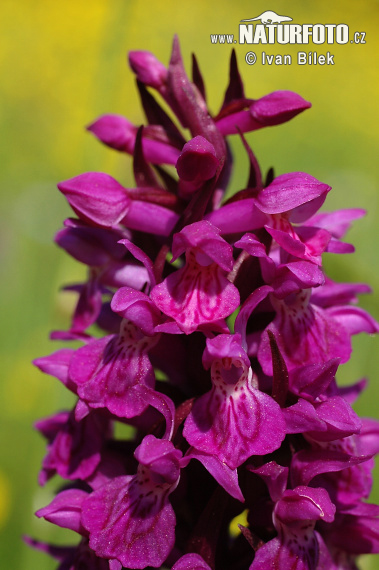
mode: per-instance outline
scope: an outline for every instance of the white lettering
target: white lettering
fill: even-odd
[[[255,26],[254,42],[252,43],[256,44],[258,43],[267,44],[266,29],[264,25],[260,24],[259,24]]]
[[[290,39],[290,28],[288,24],[283,24],[285,25],[278,25],[277,30],[277,42],[280,44],[288,44]]]
[[[302,44],[307,45],[311,42],[318,45],[326,43],[331,44],[335,42],[339,44],[346,44],[349,40],[349,27],[345,24],[313,24],[306,24],[302,25],[296,24],[279,24],[275,25],[253,24],[240,24],[239,29],[239,43],[258,44],[273,44],[277,43],[282,45],[289,44]],[[233,35],[211,35],[211,43],[229,43],[233,43],[234,39]],[[360,43],[365,43],[364,38],[365,32],[355,34],[354,39],[356,43],[359,43],[359,36],[363,36]]]
[[[298,65],[305,65],[307,62],[307,56],[306,52],[298,52],[298,56],[297,59]]]
[[[302,28],[300,25],[294,24],[296,25],[290,25],[290,39],[289,43],[292,44],[298,43],[302,43],[302,35],[301,30],[302,32]]]
[[[312,40],[314,44],[323,44],[325,41],[325,27],[321,24],[317,24],[313,26],[313,29]]]
[[[330,54],[330,52],[327,52],[327,62],[326,60],[327,65],[331,65],[330,64],[334,65],[334,54]]]
[[[239,27],[239,43],[241,44],[245,43],[252,44],[253,42],[253,25],[251,24],[248,25],[244,24],[240,24]]]
[[[270,44],[274,44],[275,42],[275,34],[276,26],[271,26],[271,25],[266,27],[266,31],[268,32],[268,43]],[[281,26],[282,25],[277,26],[280,28]]]
[[[309,43],[308,39],[310,38],[308,37],[312,35],[312,25],[306,24],[304,24],[302,28],[302,32],[303,35],[302,42],[300,43],[307,44]]]
[[[336,27],[336,25],[334,24],[326,24],[325,27],[327,31],[327,43],[329,44],[333,44],[334,42],[334,30]]]
[[[348,42],[349,38],[349,29],[347,25],[345,24],[340,24],[336,26],[336,42],[339,44],[345,44]]]
[[[262,52],[262,62],[263,66],[267,61],[268,65],[272,65],[274,57],[273,55],[269,55],[264,52]]]

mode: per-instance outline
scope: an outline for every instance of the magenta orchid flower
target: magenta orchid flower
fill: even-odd
[[[171,442],[158,440],[153,436],[146,436],[135,452],[135,456],[139,463],[137,474],[133,476],[118,477],[91,494],[85,501],[82,507],[81,522],[88,531],[90,538],[89,545],[99,557],[118,559],[124,567],[145,568],[147,564],[158,568],[168,555],[174,543],[175,517],[174,511],[169,501],[169,497],[179,482],[181,452],[175,449]]]
[[[147,122],[139,127],[121,115],[103,114],[87,128],[100,142],[119,152],[131,155],[135,186],[98,171],[75,175],[58,185],[74,213],[55,237],[56,244],[88,270],[82,281],[64,287],[78,297],[68,329],[52,332],[52,340],[77,342],[75,347],[61,348],[33,362],[41,371],[58,379],[75,398],[74,408],[40,420],[35,426],[48,443],[39,478],[41,486],[54,477],[66,481],[49,504],[35,514],[77,536],[68,546],[58,546],[25,537],[26,543],[56,559],[58,570],[111,570],[160,568],[166,570],[323,570],[357,570],[357,557],[364,553],[379,553],[379,506],[366,502],[372,490],[374,458],[379,452],[379,421],[358,416],[351,406],[368,384],[365,379],[341,388],[338,369],[352,357],[351,335],[379,332],[377,320],[358,306],[358,295],[371,292],[365,283],[336,283],[326,275],[324,255],[353,253],[354,247],[342,240],[353,222],[365,214],[359,208],[320,213],[331,186],[304,172],[263,173],[243,133],[282,124],[311,106],[300,94],[281,89],[258,98],[247,98],[234,51],[231,57],[228,83],[220,110],[214,115],[208,110],[205,82],[195,55],[190,78],[185,70],[177,37],[167,67],[148,51],[135,51],[128,55]],[[228,135],[239,135],[250,167],[245,187],[231,196],[228,186],[234,168]]]
[[[182,331],[189,334],[206,325],[210,328],[217,326],[236,309],[239,304],[239,294],[237,289],[227,278],[227,272],[231,270],[233,266],[232,247],[220,237],[220,231],[208,222],[202,221],[187,226],[179,233],[174,235],[172,251],[174,261],[185,252],[186,258],[185,265],[170,275],[161,283],[155,286],[151,293],[151,298],[159,309],[174,320]]]
[[[211,368],[212,390],[199,398],[194,404],[185,422],[183,434],[189,443],[196,448],[218,457],[233,469],[239,466],[252,455],[264,455],[278,449],[285,436],[285,426],[279,405],[268,395],[259,390],[257,378],[253,374],[248,357],[241,346],[239,335],[220,335],[213,339],[208,339],[203,361],[205,368]]]

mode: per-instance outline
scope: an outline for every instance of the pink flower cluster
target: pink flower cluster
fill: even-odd
[[[351,224],[365,213],[357,209],[318,213],[331,187],[301,171],[263,178],[257,160],[242,133],[283,123],[311,106],[302,97],[289,91],[277,91],[256,100],[246,97],[234,54],[231,59],[229,84],[219,113],[212,117],[208,110],[203,78],[194,57],[191,82],[184,69],[177,39],[167,68],[148,52],[133,52],[129,55],[148,125],[138,127],[119,115],[103,115],[87,128],[107,146],[132,155],[136,188],[126,188],[106,173],[90,172],[58,184],[76,216],[67,220],[56,236],[57,245],[89,269],[86,282],[68,287],[79,295],[69,331],[54,331],[53,339],[81,341],[82,347],[61,349],[34,362],[42,371],[59,379],[77,398],[75,408],[39,421],[36,426],[48,443],[39,479],[41,486],[56,474],[67,481],[50,504],[36,514],[79,535],[77,546],[53,546],[28,538],[27,542],[57,558],[60,570],[169,568],[177,570],[355,569],[358,554],[379,551],[379,507],[365,502],[371,492],[373,457],[379,450],[379,422],[359,418],[350,406],[365,386],[363,381],[342,389],[336,382],[337,367],[350,359],[352,334],[378,332],[379,324],[356,304],[358,294],[370,292],[366,284],[335,283],[323,272],[322,255],[351,253],[354,247],[341,240]],[[245,187],[227,200],[225,195],[232,168],[232,157],[226,136],[240,135],[251,166]],[[237,536],[230,532],[230,523],[244,511],[247,521]],[[115,435],[116,424],[130,425],[129,438]]]

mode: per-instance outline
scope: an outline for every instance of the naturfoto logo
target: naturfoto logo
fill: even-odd
[[[349,39],[349,27],[345,24],[302,24],[304,25],[283,23],[292,21],[293,19],[287,16],[281,16],[270,10],[265,12],[254,18],[241,20],[241,22],[249,22],[261,20],[261,24],[249,24],[241,23],[239,26],[239,44],[258,44],[307,44],[311,41],[315,44],[333,43],[342,44],[348,43]]]
[[[294,19],[286,15],[280,15],[270,9],[255,17],[240,20],[239,29],[238,42],[234,34],[210,34],[211,43],[214,44],[283,44],[307,44],[311,43],[316,44],[345,44],[349,43],[360,44],[366,44],[365,38],[366,33],[362,31],[355,32],[350,34],[348,25],[344,23],[334,24],[322,24],[318,23],[314,24],[303,24],[289,23]]]
[[[228,44],[271,45],[275,44],[284,45],[306,45],[313,44],[317,45],[348,44],[365,44],[366,33],[362,31],[357,31],[350,35],[349,25],[343,23],[335,24],[331,23],[321,24],[299,24],[293,23],[293,18],[286,15],[280,15],[270,9],[254,17],[240,20],[238,38],[232,34],[210,34],[211,44]],[[245,57],[245,61],[250,65],[255,64],[260,56],[262,65],[287,65],[292,63],[293,54],[267,54],[264,50],[260,55],[250,50]],[[328,51],[323,54],[313,51],[308,52],[298,51],[296,59],[298,65],[334,65],[334,55]]]

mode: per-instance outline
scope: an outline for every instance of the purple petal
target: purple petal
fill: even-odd
[[[91,132],[103,143],[112,148],[119,150],[124,150],[128,149],[127,152],[132,152],[130,148],[134,146],[136,136],[137,128],[123,116],[115,114],[107,114],[101,116],[86,128]]]
[[[69,414],[61,414],[36,423],[36,428],[44,434],[49,440],[48,452],[43,461],[39,481],[42,486],[57,472],[62,478],[73,480],[78,479],[85,480],[92,475],[99,463],[101,458],[100,454],[105,440],[111,436],[109,421],[105,416],[95,412],[90,413],[80,421],[76,420],[73,412]]]
[[[318,199],[321,198],[324,200],[331,187],[326,184],[320,182],[314,177],[302,172],[292,172],[294,173],[284,174],[279,176],[267,187],[259,194],[256,200],[257,205],[264,213],[271,214],[282,213],[295,210],[299,207],[303,207],[301,219],[296,218],[291,221],[299,222],[304,220],[304,215],[311,216],[315,206],[317,211],[321,204]],[[306,213],[303,211],[306,204]],[[312,203],[316,200],[316,204]]]
[[[327,400],[316,405],[317,416],[327,424],[327,430],[320,433],[310,431],[309,436],[318,441],[331,441],[349,436],[355,433],[359,433],[362,427],[362,423],[359,418],[348,403],[341,397],[335,396],[327,399]]]
[[[129,240],[127,239],[122,239],[119,243],[123,244],[130,253],[139,261],[143,264],[147,271],[150,279],[150,284],[152,288],[156,283],[154,274],[153,269],[153,264],[149,257],[145,253],[145,252],[138,247]]]
[[[243,249],[247,252],[253,257],[268,258],[273,264],[274,262],[268,256],[266,252],[266,247],[255,235],[250,233],[245,233],[241,239],[237,240],[234,244],[235,247]]]
[[[91,412],[91,409],[87,403],[79,399],[75,407],[75,420],[79,422],[89,415],[88,414]]]
[[[139,384],[135,388],[132,395],[136,398],[138,397],[141,404],[145,406],[150,405],[162,414],[165,419],[166,425],[166,429],[162,439],[171,439],[174,430],[175,408],[174,404],[170,398],[162,393],[159,392],[152,389],[148,386]]]
[[[351,404],[353,404],[360,395],[367,387],[367,379],[364,378],[351,385],[345,386],[339,388],[338,392],[345,400]]]
[[[158,337],[146,337],[141,330],[130,322],[124,321],[120,331],[120,335],[94,340],[76,351],[72,359],[69,372],[70,379],[78,386],[78,395],[92,407],[97,408],[105,407],[119,417],[133,417],[139,414],[146,408],[145,404],[134,390],[135,385],[143,384],[152,387],[155,381],[154,373],[146,352],[154,344],[158,341]]]
[[[215,262],[205,266],[200,264],[196,261],[195,254],[191,252],[187,257],[187,262],[185,266],[171,274],[161,283],[152,289],[151,298],[159,309],[167,315],[173,318],[184,333],[189,334],[196,330],[203,325],[209,325],[227,317],[239,306],[239,294],[237,288],[227,280],[223,271]]]
[[[60,491],[49,505],[35,512],[37,517],[42,517],[51,522],[63,528],[67,528],[85,536],[86,532],[81,523],[81,511],[83,503],[88,498],[88,493],[78,489],[68,489],[70,490]]]
[[[362,428],[359,435],[359,450],[360,454],[367,455],[375,455],[379,453],[379,421],[374,419],[366,418],[362,418]]]
[[[313,478],[320,474],[334,472],[338,472],[367,461],[371,456],[362,456],[356,457],[340,451],[326,450],[301,450],[294,455],[291,466],[291,481],[294,486],[303,484],[307,485],[311,482]]]
[[[319,547],[318,543],[320,538],[315,531],[314,536],[309,536],[302,532],[303,536],[296,535],[293,540],[293,544],[288,544],[277,537],[269,541],[257,551],[253,562],[248,570],[267,570],[270,568],[277,570],[316,570],[322,567],[318,566],[319,556]],[[335,570],[331,567],[325,567],[329,570]]]
[[[365,332],[369,334],[373,334],[379,332],[379,323],[365,311],[359,307],[345,306],[337,307],[331,307],[327,309],[327,313],[337,322],[343,325],[349,333],[351,335]]]
[[[317,214],[307,221],[305,225],[311,225],[326,229],[336,238],[342,238],[349,229],[353,221],[362,217],[367,213],[362,209],[342,209],[331,213],[323,212]]]
[[[176,168],[180,179],[178,188],[179,194],[183,199],[189,199],[206,181],[211,179],[215,176],[219,166],[219,161],[216,156],[215,150],[212,144],[208,142],[205,138],[199,135],[195,137],[185,144],[176,164]]]
[[[265,299],[269,293],[273,291],[272,287],[268,286],[263,286],[253,291],[243,304],[236,319],[235,324],[235,332],[241,335],[242,342],[242,346],[246,349],[246,328],[248,320],[252,313],[259,303]]]
[[[270,541],[258,550],[250,570],[262,570],[273,567],[283,570],[314,570],[318,569],[319,551],[318,535],[314,532],[315,521],[322,520],[329,523],[334,520],[335,507],[331,502],[327,492],[322,488],[312,488],[304,486],[285,491],[282,497],[277,503],[274,510],[274,523],[278,533],[278,537]]]
[[[313,401],[321,394],[325,392],[335,377],[339,363],[339,359],[332,359],[326,362],[307,365],[294,369],[290,375],[290,388],[292,392],[308,400]]]
[[[309,566],[308,561],[300,559],[298,556],[288,552],[283,546],[281,540],[278,538],[274,538],[258,549],[255,555],[253,563],[250,565],[249,570],[266,570],[271,567],[277,570],[306,570],[315,569],[315,566]]]
[[[125,252],[122,247],[117,243],[121,238],[125,237],[125,232],[85,225],[84,222],[76,222],[75,225],[69,219],[70,224],[56,234],[55,238],[55,242],[73,257],[82,263],[91,266],[102,266],[114,260],[120,260],[125,256]]]
[[[330,253],[343,254],[355,253],[355,248],[352,244],[346,243],[341,242],[332,237],[329,242],[325,251]]]
[[[296,233],[292,236],[287,232],[265,226],[265,228],[274,239],[278,245],[280,245],[285,251],[294,256],[305,260],[309,260],[316,264],[321,265],[321,254],[325,251],[330,239],[330,235],[324,230],[318,230],[317,235],[309,242],[303,242]]]
[[[66,411],[62,411],[49,417],[38,420],[35,424],[35,428],[50,442],[53,441],[59,431],[65,424],[69,418],[70,412]]]
[[[212,144],[202,136],[198,135],[185,144],[176,164],[177,171],[180,178],[185,181],[195,183],[201,182],[209,179],[213,177],[217,170],[219,162],[216,156],[215,150]]]
[[[176,321],[169,319],[166,320],[166,321],[156,326],[155,331],[159,333],[163,332],[172,335],[183,334],[183,332],[176,322]]]
[[[354,302],[357,302],[356,294],[370,293],[371,289],[368,285],[361,283],[335,283],[328,280],[323,286],[318,288],[312,292],[311,301],[317,305],[323,307],[332,307],[335,305],[341,305]]]
[[[311,107],[311,104],[307,102],[299,95],[290,91],[276,91],[261,98],[253,102],[248,110],[239,110],[228,114],[220,113],[220,118],[216,120],[217,128],[225,135],[248,132],[268,126],[278,125],[289,120],[307,108]]]
[[[93,123],[87,127],[99,140],[108,146],[117,150],[133,155],[134,151],[138,128],[122,116],[114,114],[108,114],[100,117]],[[146,161],[156,164],[175,164],[181,151],[174,147],[167,139],[160,131],[158,125],[152,126],[145,127],[142,138],[142,149]]]
[[[82,522],[90,534],[90,546],[98,556],[118,559],[125,567],[132,568],[159,567],[166,558],[175,543],[175,514],[168,500],[168,494],[175,488],[177,481],[168,480],[158,472],[163,468],[163,474],[168,474],[167,467],[171,456],[172,466],[179,461],[178,453],[170,442],[157,440],[154,436],[148,436],[136,451],[136,457],[141,459],[146,463],[140,464],[137,476],[118,477],[91,494],[83,505]],[[153,450],[149,466],[145,466],[149,459],[149,449]]]
[[[75,559],[75,555],[77,550],[77,546],[57,546],[48,544],[41,541],[38,541],[27,536],[23,536],[24,542],[29,546],[44,553],[49,555],[53,558],[61,562],[57,570],[71,570],[73,564]],[[107,570],[106,567],[102,570]]]
[[[90,273],[88,281],[82,285],[79,291],[80,292],[78,301],[74,313],[70,329],[70,332],[75,333],[80,335],[82,333],[89,327],[96,322],[102,307],[102,291],[96,271],[92,270]]]
[[[306,400],[300,399],[297,403],[282,410],[283,415],[286,423],[286,431],[288,434],[299,433],[305,433],[311,431],[316,432],[319,437],[319,432],[325,432],[327,428],[324,422],[319,418],[313,405]]]
[[[209,369],[215,360],[230,359],[241,361],[246,368],[250,368],[250,361],[246,353],[242,347],[241,340],[241,336],[238,334],[231,335],[230,333],[225,335],[220,335],[208,341],[205,348],[202,359],[203,365],[205,369]]]
[[[322,270],[311,261],[304,260],[298,261],[294,261],[276,266],[274,260],[267,255],[265,245],[258,240],[254,234],[246,233],[242,238],[234,243],[234,246],[243,249],[253,256],[259,258],[263,278],[266,283],[272,285],[275,291],[275,295],[280,298],[284,298],[289,294],[301,288],[315,287],[324,283],[325,279]],[[315,252],[306,247],[303,248],[300,244],[300,250],[295,250],[304,256],[308,257]],[[290,239],[291,243],[295,242],[295,246],[299,246],[299,242],[294,240],[285,234],[286,238]],[[270,233],[276,231],[266,226],[267,231]]]
[[[329,313],[314,305],[309,304],[309,290],[303,290],[295,296],[289,297],[283,301],[278,301],[273,298],[271,300],[277,312],[275,319],[268,327],[273,333],[277,339],[280,350],[289,370],[293,369],[306,363],[310,364],[324,362],[333,358],[340,358],[342,363],[349,359],[351,351],[350,335],[344,325],[332,317]],[[263,334],[258,354],[258,358],[265,374],[272,375],[272,362],[268,334]]]
[[[348,555],[355,557],[361,554],[379,554],[379,521],[377,516],[358,517],[346,515],[340,517],[336,522],[328,531],[327,538],[331,543],[334,548],[340,550],[343,554],[345,559]]]
[[[295,286],[299,289],[304,289],[312,287],[317,287],[324,284],[325,278],[322,269],[310,261],[304,260],[300,261],[296,261],[281,265],[277,269],[277,274],[275,279],[272,284],[275,290],[275,295],[279,298],[284,298],[289,294],[296,291]]]
[[[226,115],[221,114],[220,118],[216,118],[216,124],[218,129],[224,136],[232,134],[236,134],[250,132],[266,126],[259,123],[251,114],[249,110],[243,109],[244,110],[239,110]]]
[[[220,237],[220,230],[209,222],[203,220],[186,226],[178,233],[174,235],[172,249],[173,257],[173,261],[190,248],[195,248],[205,255],[203,256],[196,254],[196,261],[202,265],[208,265],[213,261],[217,263],[220,267],[226,271],[230,271],[233,266],[233,250],[231,245],[227,243],[224,239]],[[208,261],[205,257],[208,256]]]
[[[299,95],[291,91],[282,90],[271,93],[253,102],[250,108],[250,112],[253,118],[255,119],[264,126],[278,125],[289,120],[304,110],[311,107],[311,103],[307,102]]]
[[[211,373],[213,386],[211,391],[205,394],[196,400],[184,424],[183,435],[192,446],[206,453],[215,455],[232,469],[236,468],[252,455],[263,455],[278,449],[285,436],[285,426],[279,405],[269,396],[256,388],[257,382],[253,376],[251,369],[247,367],[244,361],[244,351],[240,346],[240,356],[233,353],[228,357],[215,359],[212,364]],[[207,347],[220,342],[220,336],[215,339],[207,339]]]
[[[271,498],[274,502],[278,501],[285,491],[287,486],[287,482],[289,469],[278,464],[275,461],[271,461],[256,469],[248,466],[249,471],[258,474],[265,482],[268,488]]]
[[[122,222],[127,228],[161,236],[169,236],[178,221],[179,217],[176,213],[171,210],[160,205],[138,200],[132,200],[129,205],[129,207],[125,212]]]
[[[144,334],[152,337],[155,333],[155,328],[161,321],[160,313],[150,298],[146,294],[129,287],[122,287],[116,291],[112,299],[111,306],[112,310],[122,317],[132,322],[141,329]]]
[[[120,185],[116,180],[107,174],[94,172],[89,172],[63,182],[58,185],[59,190],[64,194],[70,205],[80,218],[87,222],[106,227],[110,227],[116,225],[125,217],[130,205],[130,199],[125,188]]]
[[[178,480],[180,476],[180,461],[182,457],[181,451],[176,449],[171,441],[163,440],[159,439],[152,435],[147,435],[142,441],[135,451],[134,455],[138,462],[150,468],[150,478],[158,485],[167,484],[176,486]]]
[[[159,90],[166,85],[168,72],[166,67],[150,52],[140,50],[142,51],[129,51],[129,65],[136,75],[138,80],[143,83],[158,90]]]
[[[109,287],[116,288],[124,286],[132,287],[137,290],[143,290],[146,285],[150,283],[150,276],[145,267],[133,261],[128,261],[126,262],[113,262],[103,269],[101,276],[101,280],[103,284]],[[99,316],[96,323],[102,328],[108,329],[100,324]],[[104,302],[101,309],[101,311],[104,311]]]
[[[153,126],[149,127],[145,127],[142,139],[142,148],[146,161],[159,165],[162,164],[166,164],[175,165],[180,154],[180,150],[171,144],[167,142],[159,140],[159,131],[154,138]],[[134,150],[134,145],[130,153],[133,154]]]
[[[286,490],[276,505],[274,512],[274,516],[278,523],[285,525],[291,525],[291,530],[297,525],[300,529],[305,521],[313,521],[322,520],[329,523],[334,520],[335,508],[327,492],[324,488],[313,488],[305,486],[298,486],[291,490]]]
[[[206,215],[205,219],[220,229],[222,234],[230,234],[251,231],[264,226],[267,222],[267,216],[257,208],[255,198],[247,198],[247,199],[235,201],[225,205],[218,209],[213,211]]]
[[[191,553],[183,556],[176,562],[172,568],[172,570],[211,570],[210,566],[207,564],[199,554]]]
[[[74,384],[69,382],[68,373],[69,365],[71,358],[75,351],[72,349],[61,349],[47,356],[38,358],[33,361],[33,364],[39,368],[43,372],[55,377],[59,380],[72,391],[76,392],[76,388]]]
[[[216,456],[207,454],[191,447],[184,457],[181,464],[184,468],[191,459],[197,459],[207,470],[214,478],[225,490],[229,494],[241,502],[245,501],[238,483],[238,477],[237,470],[229,467],[223,462],[219,460]]]

